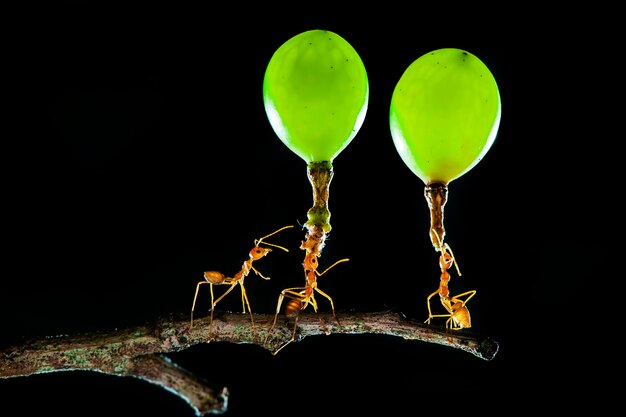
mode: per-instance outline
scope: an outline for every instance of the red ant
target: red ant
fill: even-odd
[[[428,296],[427,301],[429,316],[425,323],[430,324],[431,319],[435,317],[448,317],[446,323],[446,327],[455,330],[471,327],[470,313],[465,304],[476,294],[476,290],[468,291],[452,297],[448,296],[450,292],[448,286],[450,279],[450,275],[448,271],[454,262],[458,275],[462,276],[449,244],[440,245],[441,251],[441,255],[439,260],[439,264],[442,272],[441,275],[439,288],[434,292]],[[433,315],[431,311],[430,299],[437,294],[439,294],[441,303],[448,312],[448,314],[443,314]],[[464,296],[468,296],[463,299]]]
[[[304,287],[295,287],[282,290],[279,296],[275,317],[269,332],[275,327],[283,300],[287,297],[288,301],[285,311],[286,315],[291,316],[296,316],[292,338],[277,350],[273,353],[276,354],[287,345],[295,340],[299,315],[309,304],[313,306],[314,311],[318,313],[318,306],[314,296],[316,291],[329,300],[334,318],[339,323],[335,310],[332,298],[327,294],[318,288],[317,281],[317,277],[320,277],[333,267],[342,262],[349,261],[348,258],[341,259],[333,264],[321,273],[317,271],[319,251],[312,250],[308,250],[303,264],[304,268],[306,282]],[[301,248],[305,249],[304,241]],[[324,325],[320,317],[320,324]]]
[[[249,259],[245,260],[240,271],[235,274],[234,277],[226,277],[223,273],[216,271],[210,271],[204,272],[204,277],[205,281],[198,282],[195,293],[191,313],[191,326],[193,326],[193,314],[199,289],[202,284],[209,284],[211,296],[211,310],[210,323],[212,323],[215,306],[220,301],[239,284],[241,288],[243,311],[244,315],[246,312],[246,305],[250,315],[252,324],[254,327],[254,321],[249,301],[244,286],[244,278],[252,271],[265,280],[271,279],[262,275],[257,269],[252,266],[253,262],[258,260],[267,255],[272,249],[258,246],[262,243],[281,249],[288,252],[288,249],[271,243],[263,242],[263,240],[285,229],[294,227],[290,225],[281,228],[261,238],[254,241],[254,246],[249,253]],[[214,301],[213,285],[231,285],[218,299]]]

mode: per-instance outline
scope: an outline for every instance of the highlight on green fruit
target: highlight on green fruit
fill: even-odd
[[[354,138],[363,124],[368,105],[369,91],[368,77],[363,63],[357,52],[344,38],[330,31],[316,29],[303,32],[289,39],[277,49],[271,58],[265,72],[263,83],[263,97],[266,113],[273,129],[283,143],[306,162],[332,161]]]
[[[497,82],[487,66],[476,56],[467,51],[455,48],[443,48],[426,53],[413,62],[404,72],[393,91],[390,108],[390,128],[394,144],[403,161],[426,185],[434,183],[446,184],[470,171],[485,155],[491,147],[496,137],[501,117],[501,102]]]

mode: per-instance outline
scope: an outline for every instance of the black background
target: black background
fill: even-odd
[[[389,100],[404,69],[422,54],[443,47],[457,47],[474,53],[491,69],[500,87],[503,114],[497,139],[485,158],[472,170],[450,184],[445,216],[446,233],[464,275],[449,283],[453,294],[476,288],[470,307],[474,332],[498,340],[501,349],[491,362],[451,348],[382,336],[330,336],[305,339],[274,356],[259,347],[214,343],[169,355],[176,363],[231,390],[228,415],[298,415],[312,412],[412,414],[428,409],[465,412],[483,407],[506,413],[524,407],[563,408],[598,402],[596,372],[601,367],[584,333],[602,310],[595,304],[598,269],[607,263],[604,239],[610,234],[609,195],[595,189],[597,181],[609,178],[596,154],[603,136],[589,118],[594,89],[587,64],[592,51],[579,45],[580,26],[569,25],[553,32],[547,18],[521,19],[519,26],[497,19],[478,20],[449,10],[415,15],[395,9],[362,17],[317,9],[299,13],[267,6],[263,13],[234,4],[220,10],[196,8],[89,7],[70,3],[25,14],[9,43],[18,53],[4,64],[17,71],[6,81],[13,91],[8,118],[17,125],[4,154],[6,268],[0,294],[2,341],[121,328],[171,313],[189,313],[195,287],[205,269],[236,273],[256,239],[287,224],[296,225],[269,241],[289,247],[290,253],[277,251],[255,264],[271,281],[251,275],[245,282],[254,312],[273,313],[280,289],[302,285],[302,251],[298,249],[312,196],[305,163],[278,140],[265,115],[261,92],[264,70],[274,51],[289,38],[307,29],[328,29],[342,36],[358,51],[369,74],[370,98],[365,123],[351,144],[335,159],[329,204],[333,229],[319,263],[322,269],[340,258],[351,258],[320,278],[319,287],[332,296],[338,310],[378,311],[392,308],[413,318],[426,319],[426,296],[438,287],[438,261],[428,236],[429,218],[421,181],[403,164],[392,143],[388,125]],[[19,415],[111,413],[124,409],[144,415],[193,416],[192,409],[177,396],[141,381],[85,372],[66,372],[0,381],[0,413],[17,408]],[[240,297],[235,293],[219,304],[219,309],[240,310]],[[203,293],[197,309],[207,312],[208,292]],[[320,310],[330,311],[322,297]]]

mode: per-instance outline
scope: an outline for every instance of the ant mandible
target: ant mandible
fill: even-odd
[[[437,317],[448,317],[446,323],[446,327],[454,330],[471,327],[471,323],[470,314],[466,304],[476,293],[476,290],[471,290],[455,296],[450,297],[450,292],[448,286],[450,279],[450,275],[448,271],[454,263],[459,276],[462,276],[449,244],[440,245],[441,251],[439,262],[441,270],[440,284],[438,289],[427,297],[427,301],[429,316],[425,323],[430,324],[431,319]],[[441,314],[433,315],[431,310],[430,299],[437,294],[439,294],[441,303],[449,314]]]
[[[243,313],[246,314],[246,305],[250,315],[252,324],[254,327],[254,321],[249,301],[244,286],[244,278],[252,271],[265,280],[271,279],[262,275],[252,264],[256,261],[267,255],[272,249],[259,246],[261,243],[281,249],[287,252],[289,250],[281,246],[265,242],[263,240],[285,229],[293,227],[293,225],[288,225],[277,230],[261,238],[254,241],[254,247],[250,250],[248,259],[244,261],[241,270],[232,277],[226,277],[223,273],[216,271],[210,271],[204,272],[204,281],[198,282],[195,293],[191,313],[191,327],[193,327],[193,315],[200,286],[206,284],[210,284],[211,304],[211,310],[210,323],[212,323],[216,304],[220,301],[239,284],[241,289]],[[214,294],[213,285],[231,285],[218,299],[214,301]]]
[[[291,339],[274,352],[275,355],[286,346],[295,340],[299,315],[309,304],[313,306],[314,311],[318,314],[318,306],[313,293],[317,292],[329,300],[335,321],[340,324],[336,314],[332,298],[326,293],[318,288],[317,278],[321,276],[338,264],[350,260],[346,258],[337,261],[321,273],[317,269],[318,264],[317,259],[319,255],[318,251],[308,250],[303,264],[305,275],[305,286],[289,288],[282,290],[279,296],[275,317],[269,332],[275,327],[282,303],[286,297],[288,300],[285,312],[287,316],[296,316],[295,320],[293,333]],[[320,324],[324,325],[320,317]],[[304,248],[305,242],[301,248]]]

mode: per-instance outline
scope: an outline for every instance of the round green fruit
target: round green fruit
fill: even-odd
[[[432,51],[418,58],[407,68],[394,89],[390,107],[390,128],[395,147],[405,163],[425,184],[438,183],[446,184],[471,170],[486,154],[496,138],[501,116],[501,104],[498,86],[491,72],[481,60],[469,52],[454,48],[445,48]]]
[[[324,30],[311,30],[299,34],[288,40],[275,51],[266,69],[263,82],[263,98],[266,112],[271,125],[277,135],[284,144],[308,163],[322,161],[332,161],[353,139],[362,125],[367,110],[369,91],[367,74],[363,63],[354,48],[344,39],[335,33]]]

